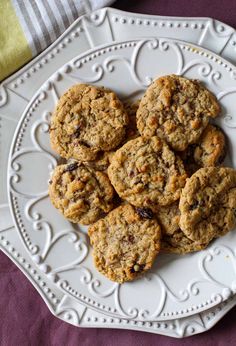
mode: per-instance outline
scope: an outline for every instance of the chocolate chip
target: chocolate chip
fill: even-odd
[[[52,184],[52,180],[51,179],[47,182],[51,185]]]
[[[136,210],[139,216],[143,218],[150,219],[154,218],[153,217],[153,213],[151,209],[147,208],[138,208],[137,206]]]
[[[71,172],[75,170],[76,168],[77,170],[78,164],[79,163],[74,162],[76,163],[68,164],[65,170],[63,171],[66,172]]]

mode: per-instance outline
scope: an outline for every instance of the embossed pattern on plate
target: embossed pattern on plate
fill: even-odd
[[[8,222],[7,230],[0,228],[0,245],[3,252],[17,265],[39,292],[46,303],[51,312],[60,319],[76,326],[108,328],[107,327],[138,330],[166,335],[178,338],[204,332],[210,328],[231,308],[235,305],[236,299],[235,295],[231,297],[226,301],[219,304],[215,307],[194,315],[183,318],[178,318],[174,320],[168,320],[161,322],[138,322],[124,319],[109,317],[90,308],[85,303],[80,303],[67,294],[65,294],[50,280],[48,280],[47,275],[39,268],[37,268],[30,254],[26,252],[23,244],[16,236],[14,230],[14,226],[10,221],[10,211],[5,208],[4,216]]]
[[[234,99],[236,91],[235,68],[219,57],[198,47],[172,40],[162,39],[149,39],[147,40],[137,40],[106,46],[74,59],[56,72],[42,87],[32,100],[23,116],[16,132],[9,161],[9,189],[11,206],[17,228],[32,258],[42,271],[65,293],[96,311],[114,318],[121,318],[137,322],[150,322],[174,319],[192,314],[215,305],[231,296],[236,291],[235,274],[235,251],[232,245],[236,238],[235,231],[216,241],[205,251],[183,257],[162,255],[156,262],[154,269],[143,278],[131,283],[120,285],[108,281],[95,270],[92,264],[90,250],[85,235],[72,227],[70,223],[63,219],[51,205],[47,195],[47,182],[50,170],[56,165],[56,158],[50,149],[48,131],[50,114],[59,96],[71,85],[78,82],[86,82],[104,85],[113,89],[123,98],[140,96],[155,76],[170,73],[175,73],[202,80],[210,90],[214,92],[223,105],[223,112],[218,121],[230,139],[231,151],[228,163],[235,167],[236,139],[232,132],[235,126],[234,109]],[[120,76],[126,76],[125,84]],[[65,256],[60,256],[62,249]],[[223,278],[221,273],[227,271]],[[147,295],[140,294],[145,290]]]

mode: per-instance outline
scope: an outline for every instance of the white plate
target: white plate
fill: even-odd
[[[50,47],[20,70],[2,83],[0,87],[0,138],[1,142],[0,149],[0,157],[1,167],[6,167],[10,144],[19,117],[29,102],[32,95],[36,92],[44,80],[60,66],[73,57],[90,48],[106,42],[118,41],[121,37],[128,39],[138,36],[146,36],[161,35],[167,37],[177,37],[193,43],[198,43],[210,49],[235,62],[235,30],[221,22],[208,18],[182,18],[144,15],[124,12],[110,8],[106,8],[80,18],[59,38]],[[38,272],[35,263],[31,260],[14,228],[8,205],[6,183],[6,169],[1,169],[0,174],[1,185],[0,190],[0,248],[15,262],[37,289],[53,313],[60,318],[74,325],[124,328],[144,330],[151,332],[178,337],[190,335],[209,329],[235,304],[235,296],[213,308],[186,318],[152,324],[145,322],[139,324],[105,318],[103,313],[95,312],[87,306],[77,303],[66,294],[64,295],[47,277],[42,271]],[[66,313],[70,310],[73,314]]]
[[[113,318],[108,316],[105,313],[101,313],[90,308],[86,304],[76,302],[69,294],[64,294],[49,280],[46,277],[42,271],[37,269],[31,258],[25,250],[23,243],[15,236],[14,231],[5,231],[4,236],[0,235],[0,243],[1,249],[19,268],[26,276],[38,291],[44,300],[51,312],[57,317],[68,323],[76,326],[94,328],[114,328],[140,330],[151,333],[166,335],[177,338],[188,336],[206,331],[216,324],[236,303],[236,295],[230,297],[227,301],[223,302],[212,308],[197,314],[183,318],[178,318],[171,320],[152,322],[138,322],[126,319]]]
[[[81,231],[85,232],[87,227],[74,226],[64,219],[52,205],[48,197],[47,189],[50,171],[57,165],[57,159],[50,148],[48,131],[50,116],[59,97],[72,85],[79,82],[86,82],[111,88],[123,99],[140,96],[153,79],[158,76],[173,73],[200,80],[216,95],[222,106],[222,113],[217,122],[228,136],[230,153],[226,163],[236,168],[236,137],[233,129],[236,124],[236,118],[234,113],[236,89],[236,68],[220,57],[198,47],[178,41],[159,38],[129,41],[96,49],[74,59],[56,71],[48,81],[44,83],[27,107],[15,133],[9,158],[9,175],[8,180],[9,200],[16,228],[32,258],[41,270],[65,293],[71,296],[80,303],[84,302],[88,306],[113,318],[126,319],[137,322],[153,322],[184,317],[211,307],[227,299],[236,292],[235,267],[235,254],[236,232],[232,232],[212,243],[206,250],[185,256],[167,255],[160,255],[151,271],[143,277],[133,282],[121,285],[111,282],[97,272],[92,263],[91,250],[86,237]]]

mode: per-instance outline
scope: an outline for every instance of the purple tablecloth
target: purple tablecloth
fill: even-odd
[[[236,314],[236,308],[231,310],[214,328],[206,333],[179,340],[153,334],[124,330],[98,329],[87,329],[77,328],[63,322],[53,316],[52,315],[39,295],[33,287],[24,276],[17,268],[4,254],[0,253],[0,346],[7,346],[15,345],[19,346],[36,345],[45,346],[49,345],[64,346],[81,345],[85,346],[90,345],[96,346],[135,345],[173,345],[190,346],[198,345],[231,346],[236,345],[236,330],[235,326]],[[179,16],[204,16],[216,18],[232,26],[236,27],[236,0],[197,0],[193,1],[187,0],[119,0],[113,6],[125,11],[153,14]]]

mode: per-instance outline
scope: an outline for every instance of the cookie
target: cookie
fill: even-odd
[[[107,172],[112,184],[120,197],[137,207],[145,208],[149,208],[153,211],[157,211],[159,206],[168,205],[179,199],[181,190],[185,186],[185,181],[187,176],[181,159],[173,153],[165,142],[158,137],[146,138],[139,137],[126,143],[124,146],[117,150],[112,159]]]
[[[187,237],[193,240],[199,241],[203,243],[210,241],[214,238],[225,234],[235,226],[236,222],[236,214],[235,210],[236,206],[236,170],[224,167],[208,167],[206,168],[201,168],[188,179],[185,186],[182,191],[179,205],[181,214],[180,219],[180,227]]]
[[[113,206],[113,200],[114,190],[110,183],[108,178],[104,173],[95,171],[81,163],[75,162],[62,165],[56,167],[51,178],[49,188],[49,196],[54,206],[71,222],[85,224],[90,224],[98,220],[98,218],[111,210]]]
[[[214,118],[220,113],[220,107],[214,95],[195,80],[191,80],[175,75],[168,75],[155,80],[149,87],[141,100],[137,114],[137,126],[140,134],[147,138],[157,135],[165,140],[174,150],[181,151],[186,149],[188,145],[196,142],[201,135],[208,123],[210,118]]]
[[[88,232],[93,250],[93,256],[95,265],[99,272],[111,280],[121,283],[132,280],[139,276],[151,268],[154,261],[160,249],[161,232],[160,227],[155,219],[142,218],[131,205],[127,204],[119,207],[110,212],[105,218],[98,221],[90,227]]]
[[[126,126],[128,123],[128,117],[124,109],[123,105],[113,91],[104,88],[83,84],[79,84],[71,87],[60,99],[51,120],[50,133],[50,139],[52,148],[61,156],[66,159],[71,158],[81,161],[86,161],[95,160],[100,151],[109,151],[118,146],[125,136]]]
[[[162,231],[161,251],[167,253],[184,254],[201,250],[205,248],[209,244],[207,243],[203,244],[199,242],[189,239],[182,231],[179,226],[180,217],[179,202],[180,201],[176,201],[176,202],[168,206],[160,207],[155,215],[161,227]]]
[[[197,164],[201,167],[218,166],[223,162],[226,155],[226,139],[224,134],[222,130],[217,126],[209,124],[205,129],[194,149],[194,159]]]

